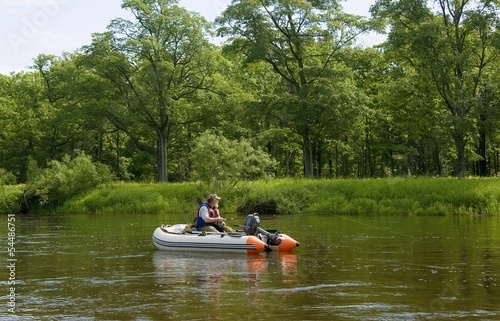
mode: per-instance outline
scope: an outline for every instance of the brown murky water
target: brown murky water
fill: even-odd
[[[266,253],[257,255],[172,253],[157,250],[151,240],[154,229],[161,223],[185,223],[191,220],[191,215],[104,215],[28,216],[16,215],[15,274],[15,313],[8,312],[9,292],[8,251],[2,251],[4,266],[0,270],[0,320],[248,320],[500,320],[500,217],[386,217],[319,215],[261,216],[261,227],[269,229],[278,229],[300,241],[302,246],[289,253]],[[7,227],[0,232],[3,249],[7,249]]]

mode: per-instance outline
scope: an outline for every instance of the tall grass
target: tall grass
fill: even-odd
[[[474,178],[466,179],[444,178],[389,178],[387,179],[348,180],[278,180],[268,183],[257,183],[249,195],[250,203],[265,203],[266,198],[277,200],[279,212],[287,213],[319,213],[383,215],[450,215],[479,214],[496,215],[500,214],[500,180],[496,178]]]
[[[249,213],[253,212],[290,213],[330,213],[346,215],[491,215],[500,215],[500,180],[496,178],[471,178],[465,179],[443,178],[396,178],[392,179],[334,180],[281,179],[256,181],[251,184],[239,184],[230,191],[222,194],[221,209],[222,213]],[[145,184],[133,183],[114,183],[97,188],[82,196],[78,196],[66,202],[58,211],[76,213],[174,213],[190,212],[195,213],[198,205],[205,200],[209,193],[218,191],[211,190],[204,184],[194,183]]]
[[[79,213],[175,213],[189,211],[196,211],[197,206],[204,198],[203,194],[200,190],[200,184],[190,183],[156,184],[124,183],[111,183],[100,187],[81,197],[76,197],[66,202],[59,210],[60,212]]]

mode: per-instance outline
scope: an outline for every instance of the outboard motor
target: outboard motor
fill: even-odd
[[[273,234],[261,228],[260,227],[260,219],[257,213],[249,214],[246,219],[244,225],[238,225],[243,228],[246,233],[250,235],[256,235],[259,233],[265,236],[270,244],[277,245],[281,244],[281,240],[279,237],[279,231],[277,231]]]
[[[260,225],[260,219],[257,213],[253,213],[255,214],[249,214],[246,219],[244,225],[242,226],[245,232],[246,233],[250,235],[256,235],[259,227]]]

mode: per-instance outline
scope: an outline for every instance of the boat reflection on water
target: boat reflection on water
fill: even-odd
[[[178,252],[158,251],[153,254],[153,261],[155,269],[156,285],[159,290],[159,298],[164,304],[165,313],[171,314],[173,309],[183,309],[183,318],[194,319],[205,317],[212,319],[223,319],[228,310],[227,301],[238,301],[237,306],[245,307],[256,303],[247,300],[258,300],[262,302],[267,296],[266,292],[269,286],[283,287],[283,283],[296,283],[298,255],[292,252],[266,252],[258,254],[197,253],[186,253]],[[210,314],[203,316],[201,312]],[[234,304],[230,309],[235,309]]]
[[[249,275],[248,281],[259,282],[261,275],[266,275],[269,273],[276,273],[287,283],[293,282],[296,278],[297,270],[298,256],[295,252],[286,251],[278,252],[274,251],[255,255],[247,255],[247,267]]]
[[[261,278],[262,274],[274,273],[278,272],[283,277],[286,282],[291,282],[296,278],[298,257],[296,253],[288,251],[275,252],[267,252],[256,254],[236,254],[218,253],[214,252],[210,253],[189,253],[161,251],[156,251],[153,256],[153,260],[158,280],[160,286],[166,286],[174,284],[190,284],[194,282],[199,282],[218,283],[226,281],[230,278],[234,281],[241,280],[242,275],[246,276],[246,281],[253,282],[258,282]]]

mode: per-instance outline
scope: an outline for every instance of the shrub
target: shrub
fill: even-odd
[[[54,160],[49,163],[49,167],[42,170],[37,170],[36,163],[31,162],[30,167],[30,175],[35,177],[29,177],[29,185],[27,193],[30,200],[34,201],[40,205],[47,205],[56,206],[77,195],[94,188],[103,183],[110,182],[113,178],[112,174],[106,166],[98,163],[93,163],[90,156],[80,155],[73,159],[66,155],[61,162]]]
[[[5,185],[12,185],[16,184],[16,178],[13,174],[2,168],[0,168],[0,186]]]
[[[23,199],[23,185],[16,185],[16,178],[13,174],[2,168],[0,168],[0,213],[4,214],[7,213],[15,213],[20,211],[20,205]]]
[[[24,185],[0,185],[0,213],[3,214],[12,213],[16,213],[20,211],[20,205],[23,200],[23,195]]]
[[[218,136],[208,131],[196,139],[195,146],[193,149],[193,179],[203,181],[210,185],[214,184],[219,186],[224,182],[229,182],[228,185],[234,184],[241,180],[255,180],[265,177],[270,170],[275,166],[275,162],[271,160],[267,153],[252,147],[248,140],[232,141],[220,135]]]

